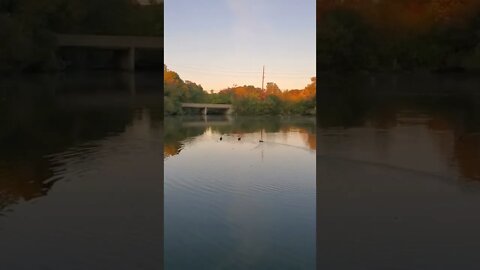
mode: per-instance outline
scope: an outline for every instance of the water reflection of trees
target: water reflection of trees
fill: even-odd
[[[362,127],[372,127],[377,129],[388,130],[405,124],[405,120],[412,121],[423,124],[427,128],[434,131],[447,132],[452,135],[452,141],[443,141],[438,143],[453,145],[453,158],[460,174],[466,178],[480,181],[480,98],[476,92],[480,84],[480,80],[469,78],[443,78],[426,76],[419,79],[390,76],[381,77],[356,75],[343,78],[334,77],[330,78],[327,76],[318,82],[319,88],[317,92],[317,109],[318,127],[324,129]],[[447,149],[450,145],[440,145],[440,149]]]
[[[99,101],[91,91],[96,91],[103,94],[110,91],[94,80],[90,86],[82,85],[91,94],[86,94],[83,88],[74,88],[69,84],[65,85],[56,78],[31,78],[25,81],[18,80],[2,82],[0,92],[0,213],[13,204],[47,195],[55,182],[53,168],[64,164],[53,164],[48,155],[63,152],[69,148],[89,141],[102,139],[109,135],[122,132],[133,119],[133,109],[127,104],[117,104],[106,99],[98,106],[91,106],[90,102],[83,103],[83,101]],[[112,96],[131,96],[127,88],[117,93],[112,93]],[[152,113],[151,117],[162,118],[158,114]],[[159,95],[159,105],[161,100]]]
[[[15,112],[19,107],[8,111],[8,115],[17,119],[14,123],[0,120],[0,171],[0,211],[6,206],[22,200],[27,200],[46,195],[54,182],[48,180],[53,176],[52,168],[55,165],[48,161],[46,156],[53,153],[61,152],[76,144],[105,137],[112,132],[118,132],[124,129],[129,117],[123,112],[112,112],[105,114],[92,111],[78,112],[67,112],[59,110],[54,106],[39,106],[40,110],[33,110],[29,113],[21,112],[22,116]],[[2,114],[6,112],[2,110]]]
[[[233,134],[240,135],[250,133],[257,133],[261,132],[270,133],[288,133],[295,130],[299,132],[304,139],[306,146],[313,150],[316,150],[316,137],[315,118],[295,117],[238,117],[230,118],[220,116],[216,117],[210,117],[206,120],[199,117],[189,117],[185,118],[179,117],[169,117],[165,118],[164,132],[164,156],[167,157],[179,154],[185,141],[203,134],[209,129],[213,132],[220,134]]]
[[[0,213],[9,206],[16,203],[20,200],[24,200],[27,201],[47,194],[54,182],[55,181],[46,181],[54,175],[49,168],[50,164],[46,161],[41,159],[33,160],[27,160],[15,162],[8,162],[1,158],[0,159]]]
[[[164,156],[167,157],[178,154],[183,146],[182,142],[188,138],[199,136],[205,132],[208,126],[206,125],[197,125],[183,126],[183,119],[174,117],[166,117],[164,121]],[[197,119],[199,123],[204,123]]]
[[[448,100],[450,107],[446,108],[433,119],[430,124],[430,128],[437,130],[443,130],[448,129],[452,131],[454,136],[453,149],[454,159],[461,175],[471,180],[480,181],[480,97],[468,96],[463,96]]]

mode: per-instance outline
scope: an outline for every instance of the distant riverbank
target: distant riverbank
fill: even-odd
[[[134,1],[119,1],[115,0],[93,1],[86,1],[27,0],[23,1],[8,1],[0,6],[0,63],[0,74],[31,72],[55,72],[65,68],[65,62],[57,53],[57,42],[55,33],[86,34],[163,36],[163,3],[148,5],[140,5]],[[100,66],[109,57],[98,50],[96,51],[86,50],[77,60],[87,59],[91,66]]]
[[[277,84],[273,82],[267,83],[265,89],[249,85],[229,87],[216,93],[212,91],[208,92],[204,90],[202,86],[196,83],[189,81],[183,81],[177,72],[168,69],[165,65],[164,70],[164,101],[165,115],[180,115],[189,113],[182,108],[181,103],[232,104],[235,114],[240,115],[315,115],[316,77],[312,77],[310,83],[302,89],[281,90]]]

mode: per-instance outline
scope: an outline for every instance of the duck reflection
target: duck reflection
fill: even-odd
[[[266,137],[270,134],[281,134],[286,135],[292,132],[298,133],[301,137],[303,141],[303,146],[311,150],[316,150],[315,118],[300,118],[283,119],[279,117],[227,117],[219,116],[217,117],[209,117],[208,121],[203,118],[191,117],[168,117],[165,119],[164,148],[164,157],[167,158],[179,154],[182,150],[186,142],[209,132],[214,134],[218,134],[218,141],[231,141],[231,136],[237,143],[249,142],[250,137],[260,134],[265,134]],[[258,135],[257,143],[261,136]]]

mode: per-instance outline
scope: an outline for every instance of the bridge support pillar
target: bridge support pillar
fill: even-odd
[[[122,72],[121,77],[122,82],[128,89],[131,95],[134,96],[136,95],[136,86],[135,73],[131,72]]]
[[[135,71],[135,48],[131,47],[121,53],[120,60],[120,67],[122,70],[129,71]]]
[[[203,110],[202,108],[202,113],[205,117],[208,113],[208,109],[206,106]]]

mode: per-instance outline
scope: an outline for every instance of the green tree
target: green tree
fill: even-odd
[[[281,90],[280,89],[277,85],[276,83],[272,82],[268,82],[266,85],[266,94],[269,95],[277,95],[281,94]]]
[[[363,21],[362,17],[351,10],[339,8],[321,16],[317,25],[317,62],[321,69],[335,69],[339,70],[352,69],[357,69],[363,67],[369,67],[375,63],[375,59],[372,57],[373,43],[370,36],[370,32],[367,24]]]

